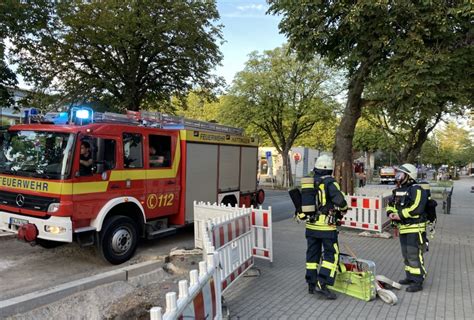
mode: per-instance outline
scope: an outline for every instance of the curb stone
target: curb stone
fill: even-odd
[[[0,301],[0,318],[26,312],[62,299],[79,292],[94,288],[101,285],[119,281],[126,281],[130,278],[153,271],[162,267],[163,261],[148,261],[95,275],[56,286],[51,288],[40,290],[5,300]]]

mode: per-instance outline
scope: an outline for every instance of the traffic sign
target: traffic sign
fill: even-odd
[[[302,157],[300,153],[299,152],[295,152],[293,155],[294,161],[296,162],[300,161]]]

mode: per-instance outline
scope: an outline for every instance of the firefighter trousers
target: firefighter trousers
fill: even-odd
[[[339,258],[339,250],[337,238],[337,231],[330,231],[326,232],[306,230],[307,247],[306,256],[306,280],[309,286],[315,286],[319,280],[320,285],[333,285],[335,279]],[[323,234],[321,238],[321,233]]]
[[[422,284],[426,275],[426,271],[424,265],[423,254],[425,250],[423,237],[421,232],[414,233],[400,234],[400,239],[402,255],[404,260],[406,276],[406,278],[416,283]]]

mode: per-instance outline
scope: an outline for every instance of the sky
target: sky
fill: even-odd
[[[223,55],[222,66],[217,67],[216,72],[219,76],[223,76],[228,84],[230,85],[236,73],[243,70],[249,54],[253,51],[263,52],[265,50],[271,50],[282,45],[286,42],[286,36],[279,34],[278,23],[281,21],[279,17],[265,14],[268,8],[268,5],[265,0],[217,0],[217,7],[221,17],[220,23],[224,25],[223,34],[225,42],[221,47],[221,51]]]

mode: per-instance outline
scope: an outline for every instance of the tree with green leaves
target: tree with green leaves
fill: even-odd
[[[6,56],[6,42],[25,37],[27,38],[36,33],[44,27],[46,22],[46,17],[48,13],[48,6],[49,0],[24,1],[12,0],[4,0],[0,2],[0,106],[10,106],[21,107],[21,104],[16,106],[11,95],[13,89],[18,83],[17,76],[8,63],[9,57]]]
[[[185,97],[188,91],[196,86],[211,89],[218,85],[221,79],[212,75],[211,70],[223,59],[218,46],[222,39],[221,26],[215,23],[220,18],[214,1],[157,1],[153,0],[125,1],[106,0],[100,1],[55,1],[37,0],[22,3],[22,9],[27,12],[40,3],[45,9],[37,15],[43,19],[43,26],[34,32],[12,37],[15,48],[16,61],[19,65],[18,69],[25,79],[40,88],[50,88],[61,93],[72,101],[97,101],[123,109],[137,110],[143,106],[159,106],[169,102],[172,96]]]
[[[204,94],[198,91],[193,91],[188,94],[184,102],[182,99],[172,99],[172,104],[173,108],[171,112],[184,117],[197,120],[204,121],[216,121],[218,120],[221,104],[221,100],[226,98],[222,96],[218,99],[214,99],[210,100],[208,95],[204,93]]]
[[[367,154],[366,160],[367,180],[371,180],[372,171],[369,169],[373,166],[370,161],[371,159],[371,154],[377,151],[386,149],[387,145],[387,139],[386,135],[383,130],[378,127],[373,126],[371,123],[364,118],[362,118],[357,124],[353,141],[353,147],[355,151],[361,151]]]
[[[468,131],[459,126],[454,122],[449,122],[443,129],[434,131],[433,133],[423,146],[421,156],[423,163],[427,163],[436,166],[446,165],[460,167],[466,166],[468,164],[474,162],[474,143],[470,140]]]
[[[440,121],[449,116],[453,117],[461,116],[472,103],[474,93],[472,89],[474,85],[474,48],[472,44],[474,34],[472,30],[470,21],[465,16],[468,12],[462,10],[462,6],[451,8],[447,6],[433,5],[425,8],[426,13],[418,18],[420,25],[427,29],[423,32],[415,32],[400,44],[399,52],[386,62],[382,67],[376,68],[368,86],[366,95],[373,112],[378,114],[378,123],[390,135],[404,142],[402,148],[396,151],[400,162],[414,162],[421,150],[422,145]]]
[[[377,74],[382,74],[387,70],[387,62],[394,61],[393,68],[407,68],[404,64],[405,59],[418,51],[425,52],[425,48],[434,48],[438,45],[445,45],[452,49],[469,47],[469,32],[466,28],[469,22],[470,4],[461,2],[429,1],[415,3],[411,1],[360,1],[356,3],[352,1],[311,1],[307,0],[295,2],[282,0],[269,0],[270,6],[269,12],[283,15],[280,28],[289,38],[291,46],[297,49],[302,59],[317,53],[327,58],[332,64],[345,67],[348,72],[348,98],[343,117],[337,131],[334,151],[336,163],[335,172],[336,178],[340,179],[343,190],[353,192],[352,173],[352,143],[356,124],[367,101],[363,97],[364,90],[369,82]],[[420,92],[411,92],[416,96]]]
[[[13,87],[17,84],[17,80],[15,75],[13,71],[9,68],[5,60],[5,45],[2,40],[2,36],[0,34],[0,107],[7,107],[13,105],[13,100],[11,95],[7,87]]]
[[[316,150],[331,151],[334,146],[336,130],[339,123],[339,119],[336,114],[324,121],[317,122],[310,131],[303,134],[297,139],[295,141],[294,145],[308,147],[318,149]]]
[[[248,127],[261,135],[268,137],[283,159],[284,184],[292,185],[291,169],[289,158],[289,152],[297,138],[310,131],[316,123],[333,118],[332,97],[334,93],[328,92],[327,87],[331,78],[332,70],[323,63],[321,59],[315,58],[305,63],[298,61],[295,52],[284,46],[261,54],[254,52],[250,54],[244,70],[238,73],[222,108],[220,119],[225,123],[244,127]]]

